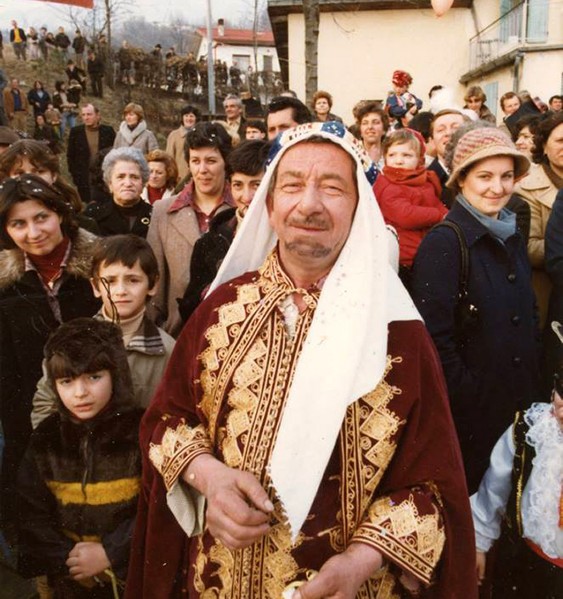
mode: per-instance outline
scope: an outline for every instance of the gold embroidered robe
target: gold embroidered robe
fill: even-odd
[[[420,322],[391,323],[389,337],[389,353],[384,380],[373,391],[349,406],[341,432],[313,505],[295,545],[291,547],[289,530],[266,470],[296,363],[314,313],[318,291],[305,294],[307,306],[292,327],[285,322],[280,306],[294,289],[273,252],[258,273],[250,273],[221,287],[197,310],[178,341],[165,378],[145,419],[140,435],[146,452],[144,493],[129,580],[130,597],[191,597],[237,599],[279,599],[286,584],[305,579],[308,570],[319,570],[331,556],[342,551],[352,542],[362,542],[384,553],[388,564],[362,586],[357,598],[365,599],[406,597],[398,580],[402,571],[411,573],[427,586],[433,584],[432,597],[451,597],[451,587],[465,577],[464,588],[474,580],[472,529],[460,458],[439,364],[429,338]],[[205,531],[189,540],[163,506],[165,491],[177,488],[182,470],[199,454],[209,452],[229,466],[253,473],[267,490],[275,506],[270,533],[246,549],[230,551]],[[156,542],[158,553],[151,548],[152,540],[165,529],[168,542]],[[446,542],[446,552],[439,577],[434,575]],[[464,565],[453,559],[452,550],[455,545]],[[164,578],[166,582],[162,594],[153,594]],[[456,526],[456,539],[445,540]],[[470,590],[464,597],[474,597]]]

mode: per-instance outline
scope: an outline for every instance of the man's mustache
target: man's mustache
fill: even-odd
[[[316,230],[326,230],[329,228],[329,224],[325,218],[316,215],[312,215],[305,218],[299,218],[293,216],[287,219],[286,224],[290,226],[301,228],[306,228]]]

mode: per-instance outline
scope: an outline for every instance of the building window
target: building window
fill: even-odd
[[[546,42],[548,37],[548,28],[549,6],[548,0],[528,0],[527,5],[527,24],[526,41],[530,43],[537,43]]]
[[[263,70],[266,72],[271,72],[273,69],[273,60],[272,56],[268,55],[264,55],[263,58]]]
[[[497,116],[498,106],[498,82],[490,82],[482,86],[484,92],[487,98],[487,102],[486,103],[488,107],[495,116]]]
[[[236,63],[242,74],[243,73],[247,73],[248,68],[251,64],[250,55],[243,55],[233,54],[232,57],[233,65],[236,61]]]

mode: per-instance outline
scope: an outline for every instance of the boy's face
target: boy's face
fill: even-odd
[[[105,369],[94,373],[84,373],[75,378],[59,378],[55,380],[56,389],[62,402],[69,412],[76,418],[83,421],[91,419],[98,415],[106,406],[109,402],[111,398],[113,387],[111,374],[109,370]]]
[[[419,160],[419,156],[413,144],[409,143],[404,143],[400,144],[394,144],[389,147],[385,156],[385,166],[403,169],[414,169],[417,167]]]
[[[238,172],[233,173],[230,180],[231,182],[231,195],[240,214],[245,215],[264,175],[264,171],[263,171],[257,175],[248,175]]]
[[[101,298],[106,316],[113,315],[112,303],[114,305],[121,320],[126,320],[137,316],[145,309],[147,297],[155,295],[156,285],[150,289],[148,275],[143,271],[138,260],[131,269],[120,262],[109,264],[103,262],[98,271],[98,278],[91,281],[95,296]]]

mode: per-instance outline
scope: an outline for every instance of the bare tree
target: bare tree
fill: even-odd
[[[313,96],[318,87],[318,41],[320,21],[319,0],[303,0],[303,6],[305,26],[305,59],[306,67],[305,82],[306,102],[310,105]]]

